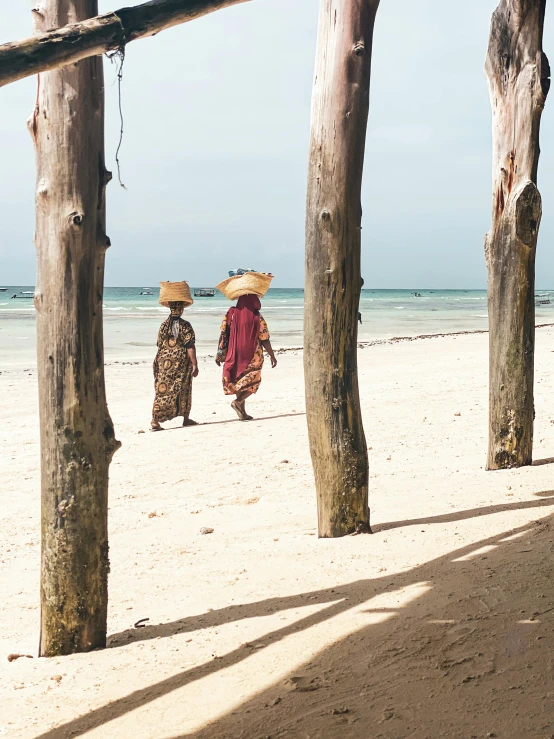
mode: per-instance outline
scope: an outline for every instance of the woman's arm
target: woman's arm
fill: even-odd
[[[165,335],[166,331],[166,325],[167,321],[164,321],[161,325],[159,331],[158,330],[157,345],[158,349],[162,348]]]
[[[157,343],[158,352],[156,354],[153,364],[153,370],[154,378],[156,378],[159,371],[158,360],[158,353],[161,348],[163,344],[163,330],[165,326],[165,321],[161,326],[158,332]]]
[[[192,376],[197,377],[199,373],[195,345],[190,346],[192,347],[187,348],[187,353],[190,360],[192,364],[193,368]]]
[[[182,330],[180,334],[189,359],[193,367],[192,377],[198,377],[198,365],[195,344],[195,333],[193,327],[187,322],[181,319],[182,323],[181,324]]]
[[[277,365],[277,360],[274,353],[271,343],[269,339],[265,340],[262,340],[261,343],[263,347],[269,356],[270,358],[272,368],[275,368]]]
[[[218,366],[224,363],[227,353],[228,346],[229,342],[230,330],[230,326],[227,320],[227,317],[225,317],[222,324],[221,329],[215,361]]]
[[[270,336],[266,321],[260,315],[260,327],[259,340],[262,346],[270,357],[271,363],[272,368],[275,368],[277,364],[277,360],[274,353],[270,340]]]

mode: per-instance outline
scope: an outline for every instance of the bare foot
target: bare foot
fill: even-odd
[[[184,427],[187,426],[194,426],[199,424],[195,421],[189,418],[184,418],[182,426]]]
[[[160,431],[164,430],[162,426],[156,421],[152,421],[151,424],[151,430],[154,431]]]
[[[237,414],[237,415],[241,421],[248,420],[248,418],[242,406],[239,402],[235,400],[231,403],[231,407],[234,409]]]

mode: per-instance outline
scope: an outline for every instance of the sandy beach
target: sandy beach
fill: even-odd
[[[359,352],[361,393],[370,460],[370,507],[375,534],[318,541],[314,491],[304,415],[302,352],[282,353],[275,371],[266,364],[261,390],[248,407],[257,420],[240,424],[220,389],[219,371],[210,357],[201,357],[191,414],[201,425],[183,430],[176,419],[162,434],[148,432],[152,397],[151,364],[107,364],[108,403],[122,446],[111,466],[109,647],[103,651],[52,659],[37,659],[39,612],[39,464],[36,369],[1,372],[1,528],[0,736],[22,739],[64,739],[68,737],[155,739],[292,738],[421,739],[487,737],[537,739],[554,735],[554,589],[552,579],[553,520],[554,392],[551,372],[554,329],[537,330],[535,466],[494,473],[484,471],[487,427],[487,334],[477,334],[371,346]],[[33,655],[9,662],[9,654]],[[140,619],[149,619],[145,628],[133,626]]]

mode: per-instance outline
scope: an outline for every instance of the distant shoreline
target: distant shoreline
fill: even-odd
[[[409,287],[405,288],[399,287],[395,288],[389,287],[390,288],[367,287],[363,286],[362,292],[369,292],[373,291],[384,292],[415,292],[419,291],[428,292],[485,292],[488,287],[461,287],[457,288],[449,287]],[[145,288],[141,285],[104,285],[104,290],[142,290]],[[2,283],[0,287],[6,287],[10,289],[34,289],[35,285],[32,283],[16,285],[8,283]],[[269,290],[305,290],[304,285],[296,286],[284,286],[272,285]],[[554,292],[554,288],[546,287],[535,287],[535,292]],[[203,287],[211,287],[210,283],[204,283],[197,285],[190,283],[191,289],[199,289]],[[159,286],[155,286],[148,288],[154,291],[159,291]]]
[[[424,292],[428,293],[457,292],[487,292],[487,287],[475,288],[477,287],[470,288],[466,287],[460,288],[431,288],[427,287],[395,288],[364,287],[361,292],[365,293],[374,291],[379,292]],[[104,290],[140,290],[145,289],[141,286],[128,285],[130,286],[104,285]],[[8,290],[35,289],[33,283],[17,285],[13,285],[8,283],[2,283],[0,287],[7,287]],[[268,289],[273,290],[300,290],[304,291],[304,286],[292,287],[294,286],[281,286],[273,285]],[[545,287],[541,288],[536,287],[534,292],[554,292],[554,288]],[[191,289],[199,289],[203,287],[212,287],[211,285],[202,283],[201,285],[190,285]],[[154,291],[159,291],[159,287],[154,287],[148,288]]]
[[[375,346],[390,346],[405,342],[410,342],[479,334],[487,334],[489,330],[470,330],[464,331],[430,334],[424,334],[413,336],[393,337],[389,339],[381,339],[364,342],[358,342],[358,348],[363,349]],[[105,367],[137,365],[151,365],[152,359],[141,360],[111,360],[104,363]],[[24,373],[33,373],[36,369],[36,365],[24,369],[19,367],[15,368],[1,369],[0,374]],[[292,347],[282,347],[275,349],[275,355],[303,352],[303,346],[296,346]],[[214,358],[216,354],[199,354],[200,360],[209,360]],[[554,323],[536,324],[535,329],[554,327]]]

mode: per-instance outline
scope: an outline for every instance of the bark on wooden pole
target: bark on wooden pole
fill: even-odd
[[[368,484],[368,458],[360,406],[357,369],[357,321],[361,284],[360,264],[361,240],[361,188],[368,110],[373,28],[379,0],[321,0],[312,109],[311,137],[307,195],[304,357],[308,430],[318,500],[318,529],[320,537],[336,537],[359,531],[369,531]]]
[[[33,12],[37,17],[37,23],[43,30],[42,34],[17,42],[11,42],[0,45],[0,87],[23,78],[93,56],[116,50],[135,40],[151,36],[176,25],[190,21],[217,10],[248,1],[244,0],[154,0],[137,6],[124,8],[79,22],[74,21],[64,26],[44,23],[42,17],[42,3],[38,0]]]
[[[105,400],[102,315],[104,259],[109,240],[105,231],[105,187],[111,176],[104,165],[104,98],[102,58],[96,57],[39,76],[37,105],[28,124],[35,142],[37,167],[36,216],[37,281],[35,299],[37,319],[37,353],[40,411],[42,515],[40,656],[62,655],[106,646],[108,555],[107,509],[108,467],[118,445]],[[97,14],[97,0],[43,0],[39,11],[34,14],[38,32]]]
[[[546,0],[502,0],[493,15],[486,66],[493,116],[493,196],[492,225],[484,243],[488,271],[489,341],[489,442],[487,468],[493,470],[531,464],[534,414],[533,389],[535,326],[534,290],[535,254],[542,209],[537,183],[540,121],[550,82],[550,71],[548,61],[542,50],[543,25]]]

